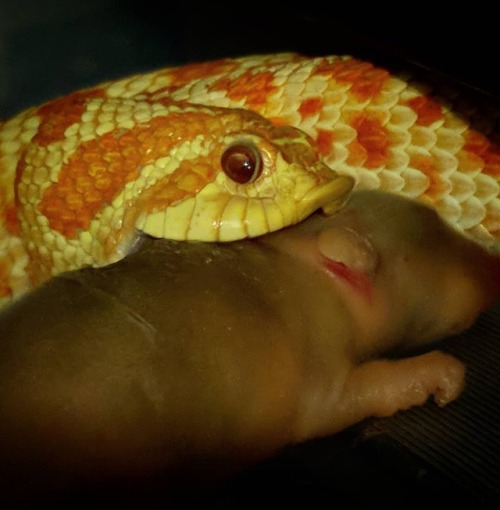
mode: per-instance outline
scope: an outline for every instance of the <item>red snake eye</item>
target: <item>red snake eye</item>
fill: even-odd
[[[249,143],[235,143],[227,148],[222,155],[221,160],[222,169],[227,176],[234,181],[240,184],[244,184],[253,182],[259,177],[262,171],[262,157],[257,147]]]

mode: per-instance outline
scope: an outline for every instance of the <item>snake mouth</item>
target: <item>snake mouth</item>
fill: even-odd
[[[323,185],[310,190],[301,200],[301,206],[308,211],[314,211],[321,208],[325,214],[329,215],[333,214],[343,207],[350,195],[355,183],[353,178],[349,176],[338,176]]]

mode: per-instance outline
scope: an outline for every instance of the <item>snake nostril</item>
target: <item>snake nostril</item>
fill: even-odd
[[[263,164],[260,152],[256,146],[250,143],[245,142],[241,142],[230,145],[223,153],[221,159],[222,168],[225,174],[234,181],[240,184],[246,184],[254,181],[261,175]]]

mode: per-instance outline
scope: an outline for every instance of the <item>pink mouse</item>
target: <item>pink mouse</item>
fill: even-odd
[[[270,456],[283,446],[335,433],[369,416],[387,416],[433,398],[441,407],[459,396],[465,384],[463,362],[435,349],[414,357],[384,358],[384,354],[437,341],[468,328],[499,296],[500,259],[445,225],[433,210],[399,197],[373,191],[355,192],[344,208],[332,216],[316,214],[300,224],[259,238],[223,244],[145,240],[137,252],[111,266],[60,275],[0,314],[0,476],[8,492],[17,487],[24,496],[31,480],[34,493],[60,494],[79,486],[102,486],[120,479],[118,492],[125,500],[143,482],[148,489],[138,493],[142,503],[154,493],[162,501],[184,483],[220,477]],[[156,492],[144,481],[161,479]]]

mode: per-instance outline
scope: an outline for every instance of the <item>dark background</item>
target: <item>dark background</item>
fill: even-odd
[[[199,5],[191,2],[163,2],[164,12],[151,0],[126,1],[110,0],[0,0],[0,120],[18,111],[78,88],[129,74],[192,61],[265,52],[298,51],[310,54],[350,54],[398,69],[407,65],[445,76],[482,92],[489,101],[500,94],[500,79],[498,75],[498,16],[483,2],[470,2],[466,10],[455,3],[445,12],[436,12],[437,2],[432,4],[401,2],[397,8],[379,3],[366,7],[357,2],[307,1],[298,6],[276,6],[271,2],[233,2],[228,5],[207,1]],[[425,504],[431,498],[442,498],[449,503],[464,502],[474,506],[500,502],[500,479],[498,414],[491,414],[493,425],[470,425],[469,402],[482,402],[475,391],[450,410],[439,410],[431,405],[388,422],[371,423],[368,428],[354,428],[336,436],[285,450],[283,454],[244,474],[207,498],[219,507],[233,507],[243,502],[259,505],[264,501],[303,504],[314,507],[326,502],[331,505],[369,501],[390,508],[413,503]],[[476,340],[498,341],[498,311],[475,329]],[[453,428],[453,415],[460,412],[471,433],[462,437]],[[466,444],[473,444],[477,437],[484,438],[483,453],[467,450],[462,459],[459,454]],[[450,420],[451,432],[439,430],[445,420]],[[499,357],[493,359],[493,371],[498,375]],[[500,385],[498,376],[484,395]],[[426,436],[422,423],[427,424],[433,436]],[[425,445],[435,448],[426,454]],[[490,464],[484,467],[482,454]],[[480,361],[476,372],[481,375]]]
[[[92,85],[102,80],[189,61],[262,52],[297,51],[313,54],[350,54],[382,63],[407,60],[456,78],[493,94],[499,94],[498,59],[498,16],[483,2],[471,2],[465,10],[456,3],[445,12],[436,11],[437,3],[401,2],[396,9],[378,2],[366,7],[357,2],[308,0],[296,6],[289,4],[277,6],[272,2],[255,1],[223,3],[209,2],[161,2],[162,13],[154,0],[0,0],[0,119],[8,116],[25,107],[84,86]]]

